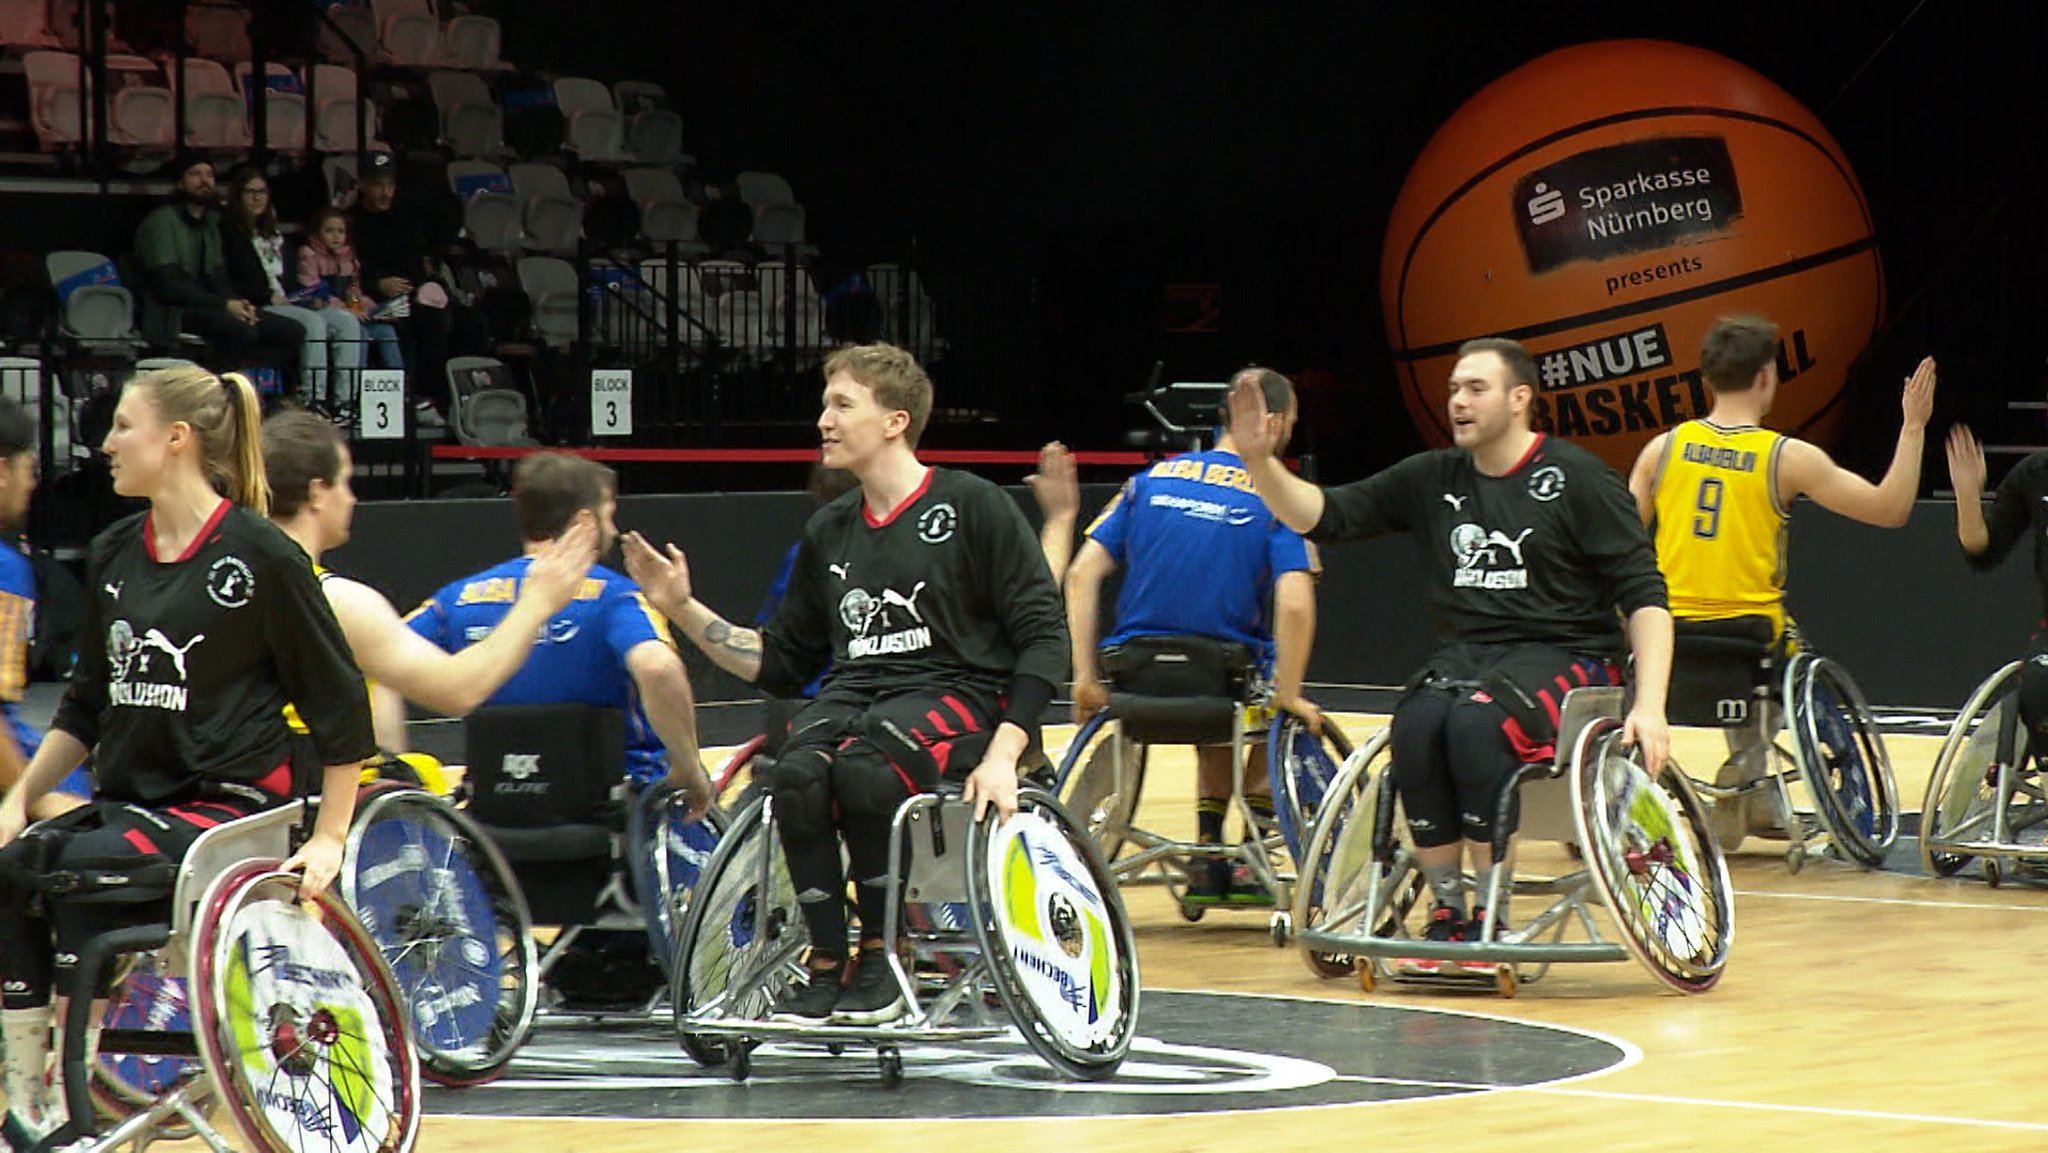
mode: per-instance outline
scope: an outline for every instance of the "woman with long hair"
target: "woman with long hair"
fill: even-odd
[[[285,803],[306,789],[317,765],[324,768],[316,830],[286,867],[303,870],[305,891],[322,891],[339,872],[361,764],[376,754],[367,690],[304,553],[267,519],[269,496],[262,457],[259,398],[246,378],[183,366],[142,374],[126,383],[103,445],[117,494],[147,500],[148,508],[109,527],[91,543],[77,665],[50,727],[23,776],[0,802],[0,893],[0,1034],[4,1034],[6,1095],[15,1123],[38,1135],[62,1124],[61,1091],[47,1074],[51,1022],[65,997],[88,995],[74,966],[85,943],[137,914],[137,906],[82,902],[44,892],[48,875],[83,872],[137,876],[176,867],[204,829]],[[28,809],[90,754],[97,788],[91,803],[28,829]],[[286,703],[295,703],[309,735],[294,735],[283,717]]]
[[[327,411],[353,395],[364,360],[364,335],[360,319],[348,307],[325,307],[319,294],[286,288],[284,246],[267,179],[258,167],[244,164],[231,171],[227,182],[224,256],[228,277],[241,297],[259,303],[265,312],[294,320],[306,331],[301,356],[300,399],[305,405]]]

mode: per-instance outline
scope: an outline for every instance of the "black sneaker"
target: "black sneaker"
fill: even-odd
[[[1497,918],[1490,935],[1485,930],[1486,907],[1475,906],[1467,923],[1465,937],[1475,943],[1496,942],[1508,936],[1511,930],[1504,917]],[[1499,962],[1492,960],[1474,960],[1459,962],[1463,967],[1470,970],[1492,972],[1498,967]]]
[[[769,1020],[781,1023],[818,1025],[826,1023],[833,1015],[835,1005],[842,993],[841,982],[843,963],[827,968],[810,970],[810,979],[807,984],[790,988],[770,1011]]]
[[[1199,862],[1182,899],[1185,905],[1214,905],[1227,900],[1231,890],[1231,864],[1228,860],[1218,857]]]
[[[832,1024],[869,1026],[883,1024],[902,1015],[908,1006],[884,951],[879,947],[862,949],[851,979],[831,1010],[830,1020]]]

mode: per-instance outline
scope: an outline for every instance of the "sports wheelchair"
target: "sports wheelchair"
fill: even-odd
[[[1861,690],[1838,663],[1805,651],[1781,657],[1769,618],[1751,616],[1719,621],[1679,621],[1667,714],[1672,725],[1747,731],[1748,744],[1767,761],[1763,775],[1751,783],[1726,786],[1694,780],[1695,789],[1712,804],[1738,807],[1733,815],[1717,815],[1716,826],[1723,849],[1732,852],[1752,830],[1746,809],[1762,799],[1775,817],[1763,834],[1787,838],[1787,868],[1796,873],[1812,853],[1811,842],[1822,838],[1841,855],[1871,869],[1881,866],[1900,829],[1896,786],[1886,749]],[[1795,809],[1788,784],[1795,772],[1812,797],[1816,812]],[[1782,731],[1792,738],[1789,750],[1777,737]]]
[[[87,944],[78,961],[85,988],[111,988],[112,1009],[83,996],[67,1003],[58,1048],[68,1123],[44,1141],[44,1148],[141,1151],[156,1140],[197,1136],[217,1152],[231,1147],[209,1117],[218,1109],[247,1148],[273,1153],[404,1152],[414,1147],[419,1121],[420,1074],[402,994],[375,941],[333,891],[305,898],[296,875],[278,871],[298,832],[309,828],[313,804],[298,801],[206,830],[179,865],[169,895],[169,921],[113,930]],[[100,1133],[102,1113],[117,1123]]]
[[[874,1046],[885,1086],[903,1079],[902,1045],[996,1040],[1015,1026],[1029,1047],[1067,1078],[1095,1081],[1113,1076],[1133,1040],[1139,1003],[1139,976],[1134,936],[1119,895],[1092,842],[1049,794],[1026,782],[1011,820],[977,822],[950,780],[938,792],[910,796],[894,814],[889,858],[901,864],[890,876],[884,940],[913,940],[915,963],[887,949],[888,962],[911,1007],[902,1018],[879,1026],[793,1025],[766,1019],[782,992],[808,979],[804,961],[809,942],[779,840],[771,796],[759,797],[733,817],[706,867],[679,940],[671,987],[678,1039],[693,1059],[742,1081],[750,1077],[752,1052],[763,1041],[822,1044],[836,1055],[849,1046]]]
[[[1167,885],[1184,919],[1199,922],[1208,906],[1190,903],[1187,890],[1196,871],[1215,859],[1241,864],[1274,898],[1270,923],[1276,944],[1285,946],[1291,929],[1290,909],[1302,844],[1336,768],[1322,744],[1327,740],[1340,760],[1353,752],[1334,725],[1326,723],[1321,741],[1295,716],[1275,711],[1268,728],[1268,769],[1275,812],[1270,819],[1255,813],[1245,797],[1245,758],[1249,725],[1263,709],[1251,654],[1242,644],[1196,636],[1139,637],[1103,651],[1103,666],[1114,686],[1108,707],[1081,726],[1062,759],[1054,789],[1095,842],[1119,886]],[[1231,805],[1249,834],[1242,842],[1207,844],[1172,838],[1135,824],[1151,745],[1226,745],[1230,746],[1233,778]]]
[[[532,924],[561,926],[561,931],[534,964],[524,985],[537,1005],[540,992],[573,943],[588,930],[645,934],[651,957],[665,979],[683,912],[723,828],[724,814],[715,807],[703,821],[687,821],[687,800],[659,786],[636,792],[624,782],[624,719],[619,710],[572,705],[494,706],[472,714],[465,723],[468,813],[508,863],[527,904]],[[659,979],[646,1001],[629,1013],[654,1014],[663,991]],[[561,1009],[562,1016],[607,1016],[605,1009]],[[720,775],[725,779],[758,744],[749,744]],[[530,1021],[537,1008],[522,1009]]]
[[[1975,859],[1986,882],[1996,888],[2009,876],[2048,879],[2048,769],[2031,743],[2031,732],[2020,712],[2021,661],[2003,667],[1976,688],[1952,724],[1936,758],[1922,806],[1919,852],[1922,864],[1931,875],[1954,876]]]
[[[1683,993],[1705,992],[1719,980],[1734,939],[1734,909],[1724,858],[1708,827],[1706,808],[1683,773],[1669,763],[1653,777],[1619,747],[1624,689],[1603,687],[1569,691],[1561,708],[1554,763],[1523,764],[1502,792],[1494,828],[1505,831],[1520,808],[1517,842],[1552,841],[1576,848],[1585,864],[1564,876],[1503,880],[1513,897],[1551,897],[1545,911],[1497,937],[1493,913],[1502,907],[1497,890],[1474,895],[1490,911],[1481,942],[1429,942],[1417,934],[1428,913],[1427,886],[1413,855],[1388,758],[1391,730],[1383,730],[1346,761],[1329,789],[1307,844],[1293,909],[1296,942],[1311,970],[1324,978],[1355,973],[1364,991],[1373,992],[1382,979],[1491,983],[1503,997],[1542,978],[1552,963],[1636,959],[1662,981]],[[1610,940],[1590,913],[1593,900],[1605,905],[1621,933]],[[1447,963],[1426,974],[1405,973],[1393,962],[1402,958]],[[1494,858],[1508,861],[1508,834],[1496,833]],[[1586,939],[1564,940],[1574,923]]]

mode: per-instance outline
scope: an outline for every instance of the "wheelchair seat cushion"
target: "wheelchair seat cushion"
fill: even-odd
[[[610,859],[612,831],[603,825],[568,824],[543,828],[485,825],[485,830],[507,860],[515,864],[579,861],[593,859]]]
[[[1238,727],[1242,705],[1234,699],[1218,696],[1157,697],[1112,692],[1109,711],[1120,723],[1124,735],[1142,744],[1229,744]]]

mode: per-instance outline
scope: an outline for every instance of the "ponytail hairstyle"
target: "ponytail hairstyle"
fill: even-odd
[[[201,446],[201,468],[217,492],[259,516],[269,516],[269,490],[262,453],[260,400],[251,382],[238,372],[216,376],[195,365],[182,365],[144,373],[130,380],[130,385],[150,388],[160,416],[166,423],[182,421],[192,428]]]

